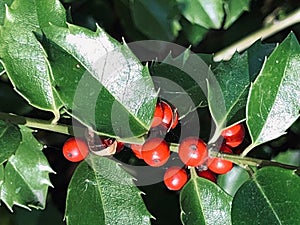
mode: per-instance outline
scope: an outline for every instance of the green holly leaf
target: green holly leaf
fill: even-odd
[[[249,72],[251,81],[254,81],[259,73],[263,65],[266,58],[267,57],[270,55],[276,46],[276,45],[277,44],[273,43],[262,44],[261,41],[257,41],[251,46],[247,49],[248,57]]]
[[[247,181],[238,191],[233,199],[232,208],[232,225],[248,224],[250,220],[252,224],[300,224],[300,195],[299,191],[300,187],[300,179],[293,171],[275,167],[266,167],[257,171],[250,180]]]
[[[128,0],[114,0],[113,3],[115,10],[122,27],[126,29],[126,36],[129,37],[130,40],[145,40],[148,38],[135,26],[133,26],[134,23],[133,18],[131,14],[131,7],[132,1]]]
[[[47,160],[42,151],[43,147],[37,141],[32,134],[31,130],[25,127],[21,127],[22,140],[15,154],[10,157],[5,166],[4,173],[4,181],[1,190],[0,198],[12,212],[14,204],[29,209],[31,207],[39,209],[45,208],[48,186],[52,186],[48,174],[53,172],[49,165]]]
[[[13,125],[0,120],[0,165],[7,161],[10,156],[15,153],[19,146],[21,141],[21,134],[19,128]]]
[[[145,134],[149,129],[151,123],[156,102],[156,93],[154,89],[153,83],[147,68],[142,65],[129,49],[127,45],[122,45],[98,27],[96,32],[80,27],[74,25],[68,24],[68,28],[53,26],[44,29],[47,37],[52,44],[52,53],[48,53],[53,72],[55,87],[65,107],[77,118],[85,124],[94,128],[103,134],[111,136],[128,137],[139,136]],[[58,46],[53,48],[54,44]]]
[[[180,193],[181,215],[181,219],[184,225],[204,224],[211,225],[218,225],[231,224],[231,204],[232,198],[221,189],[217,185],[206,179],[195,176],[193,176],[183,188]]]
[[[242,0],[244,1],[236,0],[225,0],[224,3],[224,7],[226,15],[226,17],[224,27],[226,29],[236,21],[244,11],[248,11],[249,10],[250,2],[252,1],[248,0]]]
[[[200,41],[204,38],[208,31],[207,29],[203,27],[196,24],[193,24],[188,21],[184,19],[183,21],[182,19],[182,29],[185,36],[189,42],[193,45],[198,45]]]
[[[135,225],[151,225],[150,220],[151,216],[145,206],[141,197],[141,193],[137,187],[133,184],[133,178],[121,168],[120,164],[108,158],[91,155],[88,160],[81,163],[76,169],[69,185],[67,197],[65,218],[68,225],[102,224],[107,224],[122,225],[126,224]]]
[[[300,150],[298,149],[288,149],[287,151],[281,152],[271,160],[278,162],[285,164],[296,166],[300,166]]]
[[[44,2],[32,0],[25,1],[19,0],[15,0],[10,7],[6,9],[6,13],[4,23],[0,28],[0,57],[7,74],[18,92],[31,104],[36,107],[44,110],[51,111],[55,114],[57,120],[59,117],[59,111],[60,103],[55,92],[52,87],[51,82],[51,70],[48,63],[46,54],[33,33],[40,33],[42,28],[47,26],[51,23],[63,26],[66,21],[65,10],[59,1],[55,0],[48,1],[46,5]]]
[[[199,107],[203,107],[207,105],[206,95],[206,79],[208,76],[209,67],[200,57],[195,54],[191,54],[189,50],[188,50],[183,53],[175,58],[169,55],[160,63],[156,62],[152,64],[150,68],[153,80],[161,98],[165,99],[172,103],[177,109],[181,118],[185,117],[188,113],[195,111]],[[195,71],[202,71],[196,74]]]
[[[181,27],[178,20],[180,16],[177,11],[176,4],[176,0],[154,0],[150,1],[144,0],[134,0],[130,1],[130,5],[131,13],[134,25],[145,35],[150,39],[154,39],[170,41],[174,40],[177,37],[178,33],[181,29]]]
[[[235,54],[230,61],[224,61],[220,63],[213,70],[216,80],[208,80],[208,98],[209,108],[218,130],[219,131],[223,128],[239,122],[245,119],[245,108],[247,101],[247,97],[249,90],[250,85],[250,81],[248,67],[248,60],[247,53],[243,54],[244,55]]]
[[[217,182],[220,187],[229,194],[233,197],[238,190],[241,186],[244,183],[249,179],[249,175],[246,170],[245,170],[239,166],[234,166],[228,173],[221,175],[218,176]]]
[[[1,192],[2,185],[4,181],[4,168],[2,164],[0,166],[0,194]]]
[[[300,94],[299,90],[300,82],[300,73],[299,75],[300,65],[299,61],[300,53],[300,46],[295,36],[292,32],[273,52],[265,62],[263,68],[255,81],[251,87],[247,105],[247,124],[252,140],[252,146],[256,146],[277,138],[284,134],[287,129],[296,121],[299,116],[300,102]]]
[[[10,6],[12,4],[13,0],[0,0],[0,25],[3,25],[5,16],[5,12],[6,10],[5,5],[6,5]]]
[[[224,1],[216,0],[192,0],[188,1],[182,0],[177,0],[178,6],[183,16],[193,24],[197,24],[207,29],[212,29],[210,28],[219,29],[222,25],[224,15],[223,2]]]

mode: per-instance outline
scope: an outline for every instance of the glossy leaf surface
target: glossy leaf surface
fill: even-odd
[[[255,146],[277,138],[285,133],[285,132],[296,120],[299,116],[300,100],[300,93],[299,89],[300,83],[300,60],[300,47],[295,35],[291,33],[272,53],[266,61],[259,75],[251,87],[247,107],[247,124],[252,140],[252,145]]]
[[[125,224],[140,225],[150,225],[150,215],[145,206],[142,200],[140,191],[134,184],[131,176],[124,171],[119,164],[107,158],[96,156],[92,156],[86,161],[82,162],[76,170],[73,176],[69,186],[67,198],[66,213],[66,221],[68,225],[102,224],[108,224],[121,225]]]
[[[47,160],[42,151],[42,147],[33,136],[30,129],[23,127],[21,128],[22,140],[15,154],[10,157],[5,166],[4,175],[4,181],[1,190],[0,198],[12,212],[12,206],[17,205],[28,209],[31,207],[42,209],[45,207],[47,194],[49,186],[52,186],[49,177],[49,173],[54,172],[49,165]]]
[[[194,177],[188,182],[180,192],[181,216],[182,221],[184,225],[204,224],[211,225],[218,225],[231,224],[231,202],[232,198],[221,189],[217,185],[206,179],[198,177]]]
[[[29,1],[15,0],[11,6],[7,8],[3,26],[0,27],[0,56],[4,67],[10,79],[20,94],[32,105],[43,110],[52,111],[58,120],[60,103],[55,92],[52,87],[51,82],[51,70],[49,67],[46,54],[40,44],[35,37],[34,32],[40,33],[43,27],[47,26],[51,23],[59,25],[64,25],[66,20],[64,9],[58,0],[52,0],[45,4],[40,1],[30,0]]]
[[[265,167],[256,172],[251,180],[247,181],[238,191],[235,196],[232,205],[232,221],[234,225],[249,224],[249,220],[253,224],[284,224],[291,225],[300,223],[300,195],[299,191],[300,187],[300,178],[292,171],[274,167]]]
[[[228,173],[221,175],[218,176],[217,184],[225,191],[232,196],[234,196],[237,191],[241,186],[244,183],[249,179],[249,175],[248,175],[247,171],[242,168],[238,166],[234,166]]]
[[[156,103],[156,95],[152,81],[147,68],[142,66],[125,44],[122,45],[113,39],[100,28],[95,32],[74,25],[68,24],[68,28],[52,26],[44,30],[52,45],[48,54],[52,55],[50,62],[55,68],[53,74],[57,91],[62,101],[68,110],[77,118],[87,125],[94,127],[100,132],[112,136],[129,137],[141,135],[148,131],[153,115],[154,107]],[[66,73],[60,69],[67,65],[68,71]]]

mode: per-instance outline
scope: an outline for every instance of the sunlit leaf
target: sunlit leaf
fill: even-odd
[[[69,185],[68,192],[65,217],[68,225],[104,224],[125,225],[123,224],[138,225],[150,225],[150,220],[151,216],[147,210],[142,200],[140,191],[134,184],[131,176],[124,171],[119,164],[107,158],[96,156],[92,156],[86,161],[81,163],[76,170]]]
[[[32,134],[30,129],[21,126],[22,140],[15,154],[10,157],[5,166],[4,175],[4,180],[1,191],[0,199],[5,203],[8,208],[12,211],[13,204],[29,209],[31,207],[41,209],[45,208],[47,194],[49,186],[52,186],[49,177],[49,173],[54,172],[49,165],[47,160],[42,151],[41,151],[43,147],[39,144]]]
[[[227,194],[220,188],[215,184],[211,182],[206,179],[198,177],[193,177],[184,187],[180,193],[181,215],[181,219],[184,225],[206,224],[209,225],[218,225],[231,224],[231,204],[232,198]]]
[[[259,75],[251,87],[247,107],[247,124],[252,140],[252,145],[255,146],[277,138],[285,133],[286,130],[296,121],[299,116],[300,102],[300,72],[300,47],[295,35],[291,33],[273,52],[266,61]]]
[[[52,26],[44,30],[51,43],[50,50],[48,54],[50,62],[53,68],[53,72],[55,87],[65,107],[77,118],[87,125],[96,129],[100,132],[110,136],[130,137],[142,135],[148,131],[152,120],[154,108],[156,101],[156,93],[148,69],[141,64],[128,48],[126,44],[122,45],[112,38],[100,28],[95,32],[74,25],[68,24],[68,28]]]
[[[51,70],[48,63],[46,54],[40,44],[35,37],[34,32],[40,33],[42,28],[48,26],[50,22],[61,26],[65,24],[66,20],[65,11],[59,1],[55,0],[48,1],[47,4],[40,1],[31,0],[25,1],[19,0],[15,0],[11,6],[7,8],[3,26],[0,27],[0,57],[7,74],[17,90],[25,98],[34,106],[41,109],[51,111],[55,114],[56,119],[58,119],[60,103],[51,85]]]

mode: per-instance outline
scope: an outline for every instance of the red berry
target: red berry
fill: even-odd
[[[81,161],[86,158],[89,152],[89,149],[87,143],[83,140],[78,138],[74,138],[74,137],[69,139],[64,143],[63,148],[63,154],[66,159],[72,162],[77,162]]]
[[[198,171],[197,173],[199,177],[202,177],[211,181],[215,183],[216,183],[217,179],[216,178],[216,174],[209,170],[205,170],[201,171]]]
[[[178,153],[180,158],[185,165],[195,167],[200,165],[205,161],[207,157],[207,153],[206,144],[202,140],[197,137],[190,137],[186,138],[180,143]]]
[[[167,103],[163,101],[161,101],[161,105],[163,110],[163,117],[162,121],[163,125],[167,127],[168,129],[171,125],[173,120],[173,110],[171,106]]]
[[[245,135],[245,130],[243,124],[239,123],[240,124],[237,124],[224,130],[223,131],[221,135],[225,138],[226,145],[230,146],[231,147],[236,147],[242,143]]]
[[[166,163],[169,158],[170,154],[169,146],[166,141],[165,141],[161,138],[153,138],[148,140],[143,144],[141,154],[142,152],[142,157],[147,164],[154,167],[158,167],[161,166]]]
[[[207,162],[208,168],[213,172],[217,174],[224,174],[228,172],[232,169],[233,165],[233,163],[227,160],[225,160],[221,158],[209,158]],[[232,150],[228,147],[226,146],[222,146],[220,150],[222,151],[220,152],[228,153],[232,154]]]
[[[162,125],[162,121],[164,114],[162,107],[159,101],[156,106],[153,119],[151,127],[155,127],[160,125],[161,123]]]
[[[178,123],[178,114],[177,110],[172,107],[166,102],[161,100],[161,101],[158,102],[155,109],[153,120],[151,126],[153,128],[161,125],[167,128],[167,129],[171,128],[171,129],[175,128]]]
[[[174,166],[167,169],[164,175],[164,183],[169,190],[173,190],[176,191],[181,189],[186,183],[188,179],[188,176],[185,170],[184,169],[177,166]]]
[[[142,145],[136,144],[131,144],[130,146],[132,151],[137,158],[142,159],[142,155],[141,151],[142,149]]]
[[[117,142],[116,152],[118,153],[119,152],[122,150],[123,150],[124,146],[124,143],[122,142]]]

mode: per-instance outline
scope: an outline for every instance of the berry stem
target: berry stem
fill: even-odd
[[[236,51],[240,52],[246,49],[252,45],[255,41],[259,40],[263,40],[284,29],[295,24],[300,22],[300,9],[297,9],[286,17],[286,18],[279,21],[274,22],[272,25],[265,27],[251,34],[243,39],[220,51],[216,53],[214,57],[214,61],[229,60]]]
[[[18,125],[23,125],[31,128],[40,129],[51,131],[63,134],[69,135],[73,135],[73,130],[72,126],[64,124],[54,124],[50,121],[43,120],[39,119],[35,119],[18,115],[0,112],[0,119]]]
[[[228,154],[220,152],[211,151],[210,154],[211,157],[216,157],[225,159],[239,165],[245,165],[258,167],[273,166],[279,167],[287,169],[300,171],[300,167],[296,166],[289,165],[277,162],[248,157],[244,157],[239,155]]]

